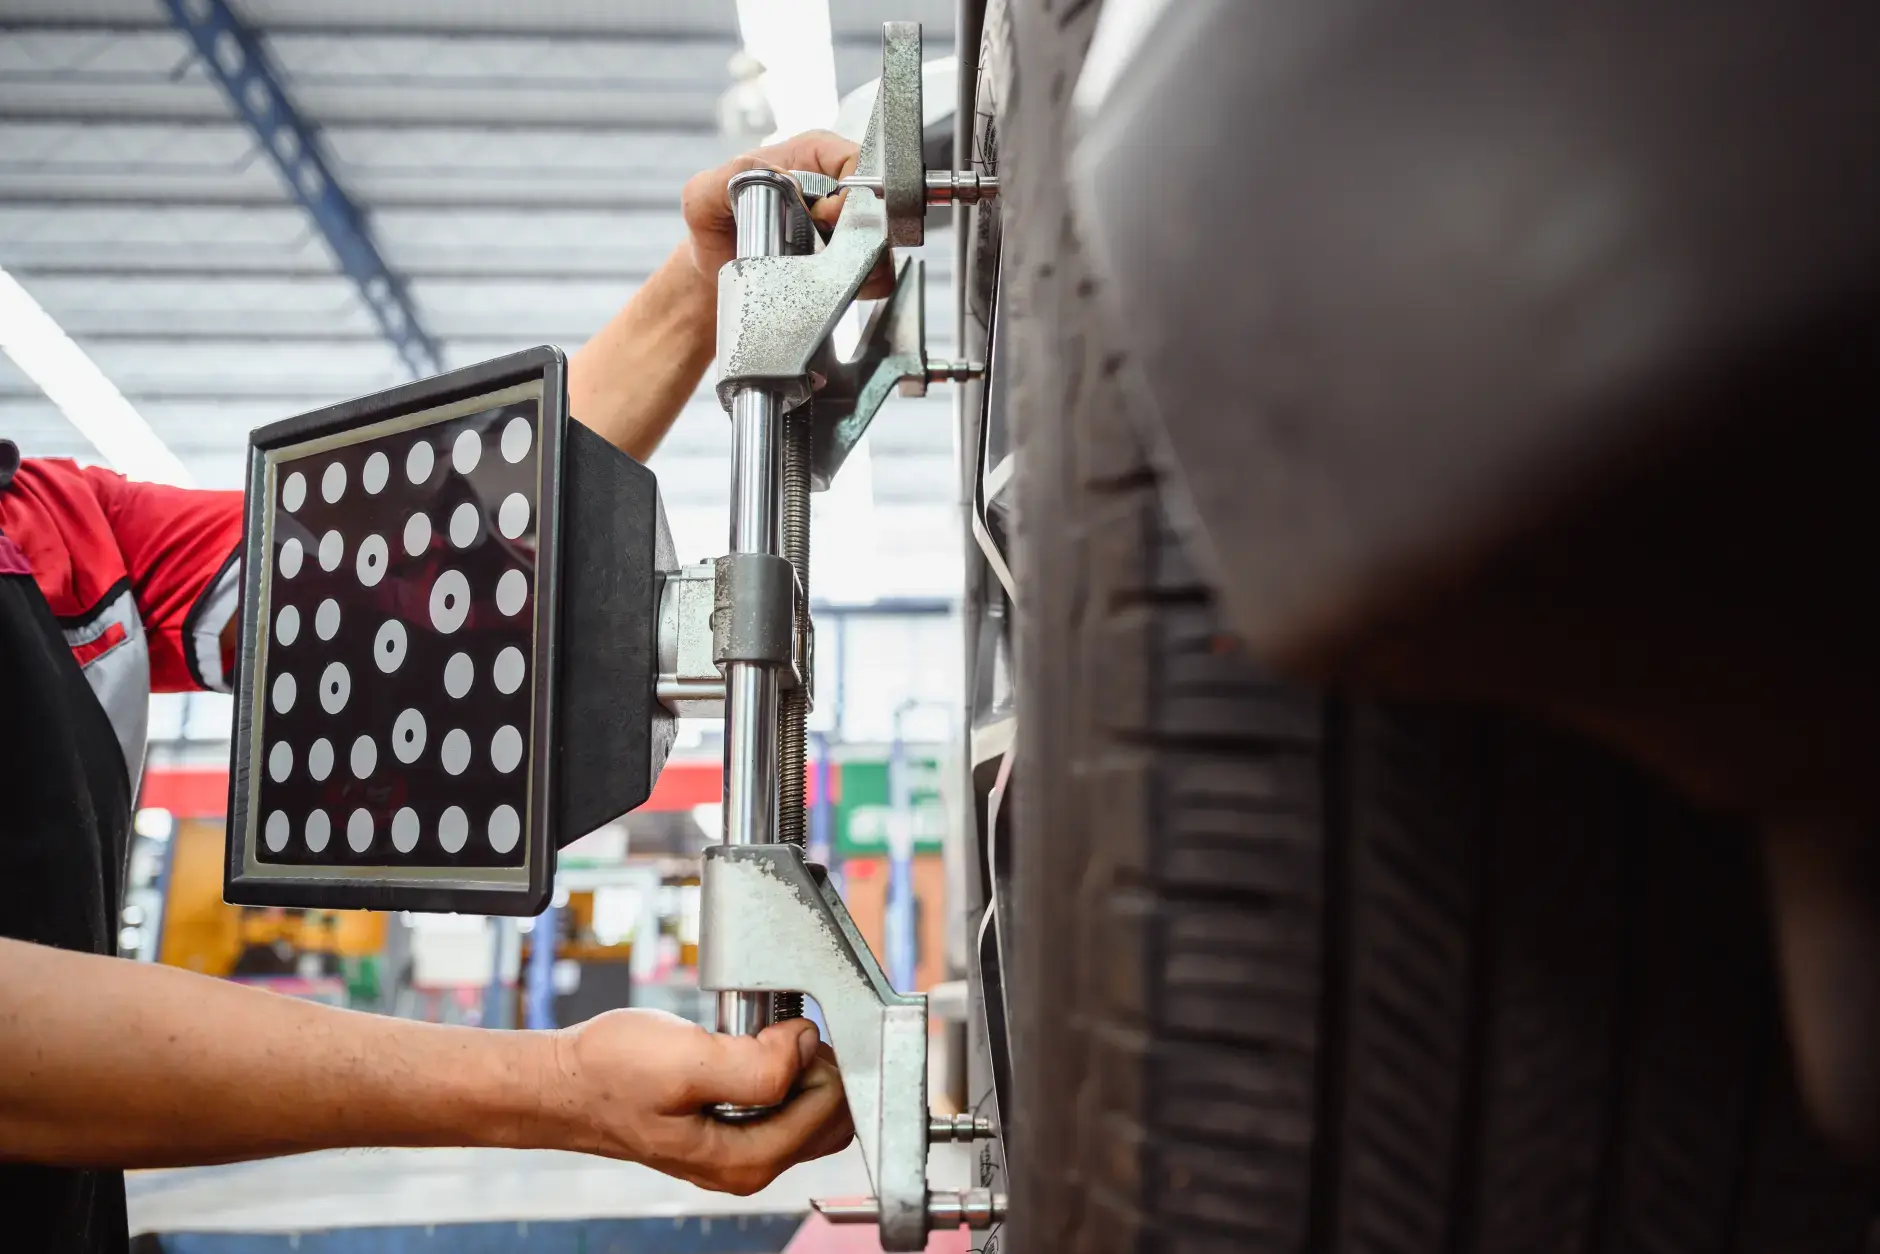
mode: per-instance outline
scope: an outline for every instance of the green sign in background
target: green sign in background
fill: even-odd
[[[840,763],[841,791],[833,809],[831,839],[836,857],[886,856],[892,812],[889,763],[882,761],[849,761]],[[946,828],[946,815],[940,791],[939,762],[932,758],[910,757],[905,765],[910,775],[910,804],[915,853],[940,853]]]

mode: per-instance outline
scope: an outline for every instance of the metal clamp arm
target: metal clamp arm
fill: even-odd
[[[838,1053],[857,1136],[878,1197],[881,1246],[888,1251],[924,1250],[928,1231],[926,1165],[929,1128],[927,1081],[927,1009],[924,995],[897,993],[887,980],[822,869],[807,863],[795,845],[714,846],[705,852],[701,890],[700,987],[713,991],[807,993],[818,1002]]]
[[[921,31],[917,23],[893,22],[884,25],[882,92],[862,143],[855,174],[873,181],[872,188],[851,188],[826,248],[808,255],[742,257],[724,265],[719,278],[718,348],[720,361],[719,394],[727,409],[736,386],[757,383],[781,390],[786,411],[808,398],[810,361],[827,339],[887,247],[922,243],[927,192],[921,157]]]

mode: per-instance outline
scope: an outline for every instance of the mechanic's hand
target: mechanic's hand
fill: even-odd
[[[829,131],[810,131],[737,157],[715,169],[699,173],[687,182],[682,193],[683,215],[691,237],[693,260],[703,275],[714,282],[721,267],[736,256],[735,225],[728,184],[733,176],[750,169],[807,170],[840,179],[855,171],[859,146]],[[863,298],[882,298],[893,291],[893,272],[885,249],[882,261],[864,284],[860,294]],[[836,222],[847,195],[846,191],[819,201],[810,212],[825,237]]]
[[[853,1129],[833,1052],[819,1043],[815,1024],[803,1019],[773,1025],[755,1038],[715,1034],[683,1019],[657,1011],[630,1009],[610,1012],[555,1034],[561,1103],[582,1129],[575,1148],[641,1163],[706,1188],[740,1194],[755,1193],[792,1165],[839,1151],[852,1139]],[[765,1118],[746,1124],[724,1124],[703,1112],[712,1103],[782,1107]]]

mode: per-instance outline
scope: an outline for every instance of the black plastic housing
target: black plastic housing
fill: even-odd
[[[560,787],[556,805],[555,844],[559,848],[645,802],[668,756],[676,731],[672,715],[656,700],[658,600],[665,572],[677,564],[654,474],[578,422],[568,424],[564,471],[560,691],[557,744]]]

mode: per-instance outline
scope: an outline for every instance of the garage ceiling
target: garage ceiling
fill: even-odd
[[[682,237],[676,191],[691,173],[724,160],[742,145],[719,134],[718,107],[739,42],[734,0],[233,0],[236,12],[261,39],[302,117],[317,130],[334,171],[452,367],[543,342],[579,348]],[[158,0],[0,0],[0,261],[106,372],[205,486],[238,487],[246,432],[254,426],[402,381],[406,371],[316,230]],[[871,435],[878,553],[861,590],[881,596],[953,595],[960,575],[949,396],[888,407]],[[708,391],[695,398],[654,460],[683,557],[703,557],[724,549],[730,430]],[[952,0],[831,0],[839,88],[845,92],[878,74],[880,21],[921,19],[929,58],[951,54]],[[0,356],[0,430],[32,455],[98,456],[16,368]],[[931,348],[950,353],[950,243],[941,237],[928,245]]]

